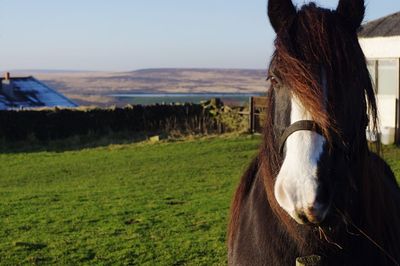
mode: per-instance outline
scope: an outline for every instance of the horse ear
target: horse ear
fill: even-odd
[[[268,14],[270,22],[276,33],[277,33],[293,19],[296,15],[296,9],[292,2],[292,0],[269,0],[268,5]]]
[[[337,13],[347,19],[351,26],[355,29],[359,28],[364,18],[365,10],[364,0],[340,0],[337,9]]]

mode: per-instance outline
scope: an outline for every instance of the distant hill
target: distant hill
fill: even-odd
[[[113,99],[107,96],[111,94],[126,93],[171,93],[175,92],[190,93],[213,92],[247,93],[252,92],[264,92],[266,89],[266,70],[232,69],[144,69],[130,72],[100,72],[78,71],[48,71],[44,70],[38,71],[24,71],[24,74],[33,75],[80,104],[91,104],[104,105],[111,104]]]

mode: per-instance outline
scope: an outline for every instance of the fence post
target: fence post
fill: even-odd
[[[249,97],[249,131],[250,133],[254,133],[254,99],[253,97]]]
[[[395,114],[395,144],[398,146],[400,146],[400,104],[399,99],[396,99]]]
[[[310,255],[312,256],[301,257],[297,258],[296,261],[296,266],[318,266],[322,265],[321,262],[321,257],[317,255]]]
[[[400,146],[400,58],[398,58],[397,63],[397,69],[398,89],[396,102],[395,119],[395,145]]]

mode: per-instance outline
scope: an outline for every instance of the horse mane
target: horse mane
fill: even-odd
[[[244,198],[249,192],[254,181],[259,165],[259,161],[257,156],[250,164],[241,178],[239,186],[237,189],[234,197],[231,204],[230,217],[228,228],[228,233],[227,238],[229,247],[232,247],[233,240],[235,236],[234,234],[236,230],[235,229],[237,225],[241,208],[241,204]]]

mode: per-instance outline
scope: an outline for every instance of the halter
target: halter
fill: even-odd
[[[283,149],[287,139],[289,136],[298,131],[312,131],[322,135],[322,130],[319,125],[315,122],[311,120],[301,120],[292,124],[284,130],[283,134],[281,135],[279,145],[279,150],[281,154],[283,153]]]

